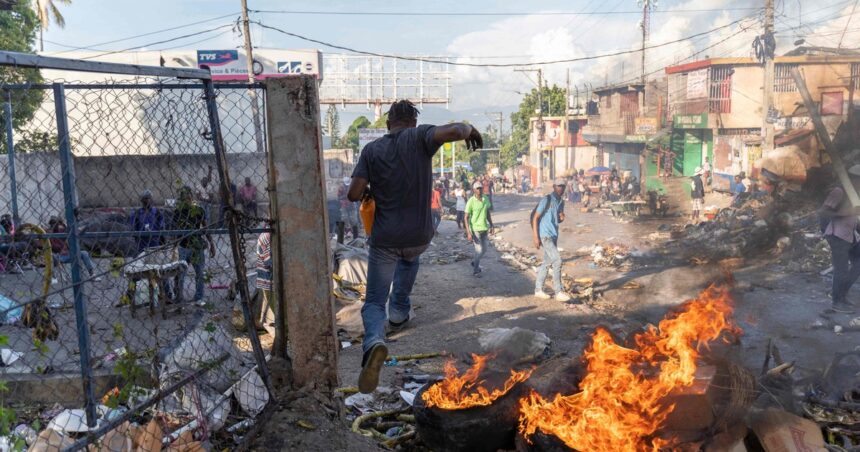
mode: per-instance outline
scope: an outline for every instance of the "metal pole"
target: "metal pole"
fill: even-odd
[[[89,427],[96,427],[96,406],[92,378],[92,369],[90,361],[90,345],[89,328],[87,316],[87,308],[81,272],[81,262],[79,234],[75,212],[77,205],[75,182],[74,162],[72,157],[64,89],[63,85],[55,82],[53,89],[63,189],[64,195],[65,213],[68,237],[68,246],[71,265],[71,276],[73,285],[74,305],[77,329],[83,390],[85,401],[85,411]]]
[[[251,84],[255,83],[255,77],[253,69],[253,53],[250,34],[247,0],[241,0],[244,41],[246,56],[246,64],[248,75],[248,80]],[[263,152],[264,149],[259,107],[256,92],[254,88],[249,88],[248,93],[251,104],[252,115],[254,124],[255,139],[257,152]]]
[[[5,132],[6,136],[6,144],[8,156],[8,173],[10,181],[10,187],[11,205],[13,221],[13,225],[17,228],[20,223],[19,211],[17,193],[17,184],[15,168],[14,140],[13,131],[13,123],[11,97],[11,92],[7,90],[7,100],[4,104]]]
[[[763,36],[766,38],[763,43],[764,53],[764,69],[763,92],[763,116],[762,121],[763,143],[762,156],[767,157],[774,148],[774,124],[769,119],[770,111],[773,107],[774,63],[774,56],[770,51],[767,38],[775,39],[773,35],[774,23],[774,0],[765,0],[765,11],[764,32]]]
[[[245,269],[237,264],[244,261],[241,246],[242,238],[239,233],[238,217],[232,213],[226,216],[226,220],[229,231],[233,261],[243,314],[260,375],[269,390],[270,395],[274,396],[271,388],[269,374],[263,350],[260,343],[256,328],[256,323],[251,313],[250,306],[250,297]],[[226,205],[233,209],[234,203],[229,184],[229,177],[226,156],[220,126],[215,91],[211,80],[203,80],[205,97],[217,166],[220,182],[221,195]]]

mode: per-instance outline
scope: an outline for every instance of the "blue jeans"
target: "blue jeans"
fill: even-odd
[[[411,306],[410,295],[418,272],[420,261],[420,255],[426,250],[427,245],[418,247],[402,248],[385,248],[370,246],[368,262],[366,297],[361,313],[364,327],[363,352],[367,352],[373,345],[384,342],[385,337],[386,303],[388,303],[389,320],[396,323],[402,322],[408,319]]]
[[[204,249],[195,249],[179,247],[178,249],[179,259],[186,262],[194,268],[195,276],[195,292],[194,301],[198,301],[202,300],[204,291],[204,283],[205,253]],[[177,277],[176,298],[183,301],[184,283],[185,278],[188,271],[186,267]]]
[[[431,212],[431,219],[432,217],[434,231],[437,230],[439,225],[441,221],[442,212],[441,209],[432,209]]]
[[[563,292],[561,281],[561,258],[557,246],[557,237],[541,237],[541,241],[544,252],[543,261],[538,271],[535,286],[535,291],[541,291],[547,276],[547,270],[551,265],[552,269],[553,287],[556,294]]]
[[[488,242],[488,234],[487,230],[482,232],[474,232],[472,235],[472,239],[474,246],[475,251],[475,255],[472,261],[472,265],[475,269],[479,268],[481,258],[484,256],[489,245]]]
[[[91,276],[94,272],[94,264],[89,253],[83,250],[80,253],[80,258],[81,262],[90,274]],[[71,262],[71,254],[62,254],[58,256],[59,262],[66,264]]]

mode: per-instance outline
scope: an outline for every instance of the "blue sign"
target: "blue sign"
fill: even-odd
[[[211,66],[220,66],[229,64],[238,61],[238,50],[197,50],[197,58],[198,66],[202,65]]]
[[[284,74],[302,74],[302,61],[290,61],[288,62],[277,62],[277,72]]]

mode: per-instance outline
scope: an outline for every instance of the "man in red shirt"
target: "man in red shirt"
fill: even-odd
[[[441,221],[442,211],[441,196],[441,184],[438,182],[436,182],[432,191],[431,196],[431,214],[433,223],[433,227],[434,231],[437,229]]]

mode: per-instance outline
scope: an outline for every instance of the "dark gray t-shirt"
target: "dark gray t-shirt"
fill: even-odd
[[[435,125],[421,125],[414,128],[402,129],[394,133],[390,133],[366,145],[351,176],[367,179],[376,204],[375,217],[371,236],[369,241],[372,246],[397,248],[427,245],[434,234],[430,208],[432,185],[432,158],[439,147],[433,140]]]

